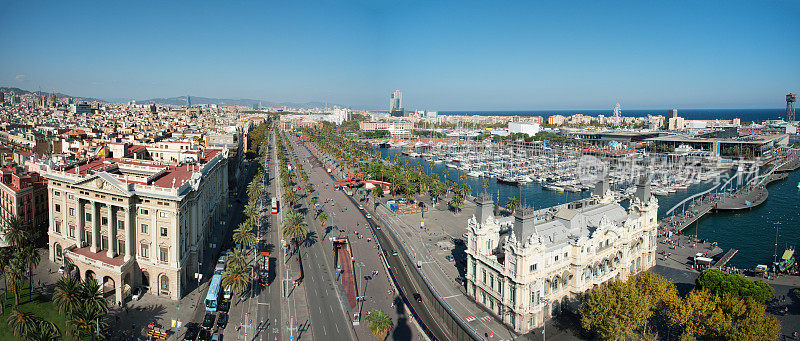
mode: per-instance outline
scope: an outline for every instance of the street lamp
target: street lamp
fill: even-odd
[[[543,326],[542,333],[542,340],[544,341],[545,339],[545,335],[546,321],[545,314],[547,310],[543,309],[543,321],[542,328]],[[550,301],[549,299],[545,298],[542,299],[542,304],[544,304],[546,309]]]

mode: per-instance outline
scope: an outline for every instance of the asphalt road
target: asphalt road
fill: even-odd
[[[322,231],[319,239],[327,243],[328,237],[348,237],[356,264],[355,271],[359,295],[364,296],[366,301],[356,307],[362,316],[362,325],[355,327],[360,340],[372,337],[364,320],[367,312],[373,309],[381,309],[391,316],[394,327],[388,336],[394,340],[421,340],[425,338],[399,305],[400,301],[398,293],[394,292],[383,263],[374,233],[364,214],[343,192],[334,190],[333,180],[318,159],[314,157],[304,145],[299,144],[296,138],[290,137],[295,150],[316,190],[316,194],[322,209],[328,216],[328,225],[334,227],[328,231]],[[417,305],[422,308],[425,302]],[[373,276],[373,270],[378,273]]]

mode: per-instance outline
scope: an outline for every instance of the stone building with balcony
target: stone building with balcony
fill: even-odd
[[[518,333],[526,333],[543,325],[544,321],[563,309],[573,307],[588,291],[605,282],[614,279],[623,280],[655,265],[656,255],[657,221],[658,202],[650,193],[648,182],[643,179],[638,182],[636,194],[627,210],[616,202],[606,181],[598,182],[594,195],[588,198],[540,210],[525,205],[515,212],[512,227],[504,228],[493,214],[493,202],[488,194],[479,195],[476,199],[476,215],[468,220],[467,235],[467,247],[466,292],[469,297],[493,313],[497,318]]]
[[[220,223],[227,207],[228,194],[228,151],[219,149],[197,150],[197,158],[180,163],[124,158],[100,158],[59,171],[53,170],[42,174],[48,181],[50,225],[48,231],[50,257],[53,261],[63,264],[81,278],[93,277],[103,284],[106,295],[114,295],[117,302],[123,302],[133,288],[139,286],[148,287],[151,294],[177,300],[189,291],[203,258],[204,247],[213,241],[212,235],[221,228]]]

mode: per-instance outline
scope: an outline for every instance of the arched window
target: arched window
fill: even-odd
[[[159,279],[159,289],[162,295],[163,294],[169,294],[169,277],[165,274],[161,274],[160,278]]]

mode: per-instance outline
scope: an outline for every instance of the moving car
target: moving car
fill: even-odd
[[[211,338],[211,341],[222,341],[222,334],[218,333],[214,333]]]
[[[421,304],[422,300],[421,295],[418,293],[414,293],[413,296],[416,302],[420,302]]]
[[[391,250],[391,254],[394,256],[398,256],[396,255],[398,254],[396,250],[392,249],[394,250]]]
[[[366,216],[367,219],[371,219],[372,218],[371,214],[367,213]]]
[[[360,210],[364,210],[364,209],[363,205],[359,204],[358,207]]]

